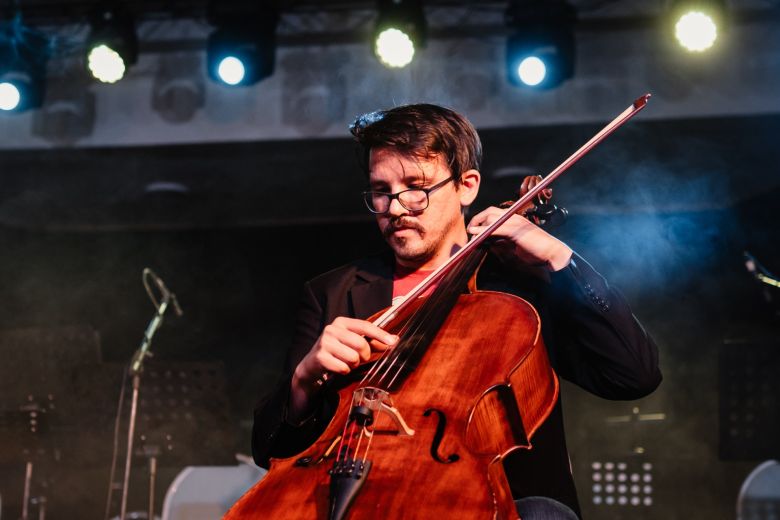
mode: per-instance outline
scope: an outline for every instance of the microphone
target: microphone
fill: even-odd
[[[780,288],[780,280],[773,275],[765,268],[748,252],[744,250],[743,255],[745,259],[745,266],[748,272],[755,278],[764,284],[779,288]]]
[[[146,276],[151,277],[160,292],[162,296],[162,301],[172,303],[177,316],[182,316],[183,312],[175,294],[169,290],[162,279],[148,267],[143,270],[144,281],[147,288],[147,291],[154,305],[159,309],[159,304],[153,296],[146,282]]]
[[[743,255],[745,259],[745,266],[747,270],[750,274],[755,276],[757,273],[756,259],[748,252],[744,250]]]
[[[183,313],[176,298],[175,294],[171,292],[160,277],[149,268],[144,268],[142,274],[142,281],[149,297],[153,304],[157,312],[148,325],[146,329],[140,346],[134,355],[131,361],[130,373],[136,375],[140,373],[145,357],[152,355],[149,351],[153,336],[162,324],[164,314],[167,309],[168,304],[172,302],[175,312],[180,317]],[[148,282],[149,277],[154,283],[163,297],[159,303]]]

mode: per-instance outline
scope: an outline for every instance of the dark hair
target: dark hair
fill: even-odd
[[[365,114],[356,119],[349,129],[359,145],[359,158],[361,167],[368,173],[369,155],[372,148],[391,148],[405,156],[426,160],[440,154],[449,167],[454,179],[458,182],[462,173],[470,169],[479,169],[482,156],[482,146],[478,135],[474,127],[465,117],[450,109],[431,104],[411,104]]]

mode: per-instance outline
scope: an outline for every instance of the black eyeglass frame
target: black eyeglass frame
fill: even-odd
[[[364,202],[371,213],[376,214],[384,214],[389,212],[393,200],[396,199],[402,207],[409,211],[417,212],[425,210],[429,205],[429,200],[430,194],[444,186],[449,182],[455,180],[455,176],[451,176],[428,188],[411,188],[394,193],[395,194],[376,191],[363,191]],[[411,208],[405,205],[400,198],[401,195],[411,191],[417,191],[425,193],[425,203],[423,207],[419,208]],[[373,204],[368,200],[376,195],[382,195],[386,197],[388,201],[386,211],[377,211],[373,209]]]

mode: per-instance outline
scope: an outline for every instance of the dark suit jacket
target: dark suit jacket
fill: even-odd
[[[478,288],[503,291],[523,297],[538,309],[542,322],[542,335],[552,363],[558,375],[597,395],[609,399],[635,399],[651,393],[661,381],[657,348],[632,314],[625,300],[586,262],[575,254],[569,266],[546,277],[534,276],[509,268],[490,255],[480,270],[477,280]],[[297,328],[287,360],[285,376],[274,393],[261,401],[255,411],[252,444],[253,457],[259,465],[267,466],[270,457],[286,457],[294,455],[312,444],[328,424],[337,404],[334,393],[325,392],[313,415],[301,424],[293,425],[286,421],[291,376],[294,369],[314,344],[325,326],[340,316],[365,318],[390,305],[392,294],[393,257],[389,253],[359,260],[319,276],[305,285]],[[532,439],[533,450],[518,450],[506,457],[504,465],[514,497],[545,496],[559,500],[579,512],[564,436],[560,400],[551,415]]]

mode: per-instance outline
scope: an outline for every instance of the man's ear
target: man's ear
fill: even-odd
[[[473,168],[462,173],[459,181],[458,192],[461,206],[465,208],[471,205],[476,198],[479,190],[481,179],[481,173]]]

